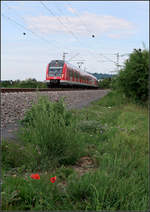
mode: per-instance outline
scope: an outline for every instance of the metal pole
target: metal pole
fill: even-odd
[[[117,54],[117,72],[119,72],[119,56],[120,56],[118,52]]]
[[[79,67],[80,69],[81,67],[81,65],[85,63],[81,62],[77,62],[77,63]]]
[[[63,59],[65,62],[65,55],[69,53],[64,52],[63,55]]]

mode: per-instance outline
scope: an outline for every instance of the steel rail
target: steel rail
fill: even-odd
[[[94,88],[94,87],[92,88],[1,88],[0,91],[1,89],[1,93],[6,93],[21,92],[37,92],[52,91],[73,91],[86,90],[90,90],[97,89],[99,88]]]

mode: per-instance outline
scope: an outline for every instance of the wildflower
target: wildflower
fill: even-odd
[[[33,179],[40,179],[40,178],[39,174],[32,174],[30,177]]]
[[[56,180],[56,176],[51,178],[50,179],[50,180],[53,184]]]

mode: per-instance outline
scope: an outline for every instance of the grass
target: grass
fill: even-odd
[[[149,194],[148,181],[148,108],[133,104],[120,94],[115,92],[111,92],[100,100],[95,102],[89,107],[79,110],[66,111],[63,101],[53,103],[47,102],[47,99],[42,99],[27,113],[23,122],[24,126],[20,135],[20,143],[11,143],[6,141],[2,143],[2,160],[3,164],[2,169],[2,210],[9,210],[94,210],[98,211],[103,210],[112,210],[110,211],[123,210],[148,211]],[[31,173],[39,172],[41,180],[34,180],[30,178]],[[53,185],[49,179],[54,176],[58,176],[56,181]]]

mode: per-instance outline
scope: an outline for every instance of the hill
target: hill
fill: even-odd
[[[94,76],[99,80],[100,79],[109,78],[111,78],[116,75],[114,74],[109,74],[97,73],[93,73],[87,72],[90,74]]]

